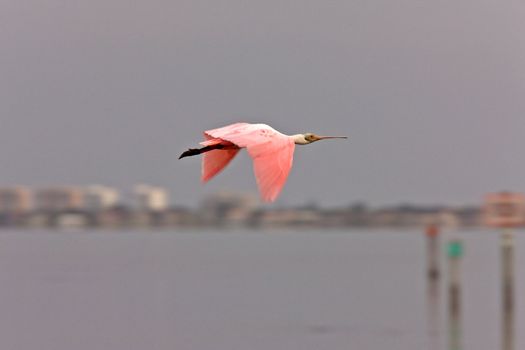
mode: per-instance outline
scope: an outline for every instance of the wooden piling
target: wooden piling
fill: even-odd
[[[502,291],[501,289],[502,297],[502,350],[514,350],[514,234],[509,228],[501,233],[501,247]]]
[[[440,284],[438,279],[428,279],[427,290],[427,333],[429,341],[429,345],[428,350],[443,350],[442,341],[441,324],[441,320],[440,313],[441,315],[440,290]]]
[[[440,281],[440,254],[439,231],[437,225],[428,225],[425,230],[426,242],[427,265],[426,266],[427,288],[427,313],[428,317],[427,322],[427,326],[429,341],[429,350],[442,350],[442,345],[440,341],[441,336],[440,327],[440,305],[439,301]]]
[[[448,245],[448,266],[449,270],[448,279],[448,308],[449,330],[449,350],[461,350],[461,268],[461,259],[463,255],[463,243],[459,240],[451,240]]]
[[[439,279],[440,274],[439,259],[440,252],[439,241],[439,231],[437,225],[429,225],[426,229],[427,253],[427,278],[430,280],[435,280]]]
[[[519,227],[525,225],[525,195],[520,193],[504,191],[497,193],[491,193],[486,195],[483,210],[485,223],[489,226],[500,228],[504,230],[501,234],[501,305],[502,312],[501,345],[503,350],[514,350],[514,236],[511,228]]]

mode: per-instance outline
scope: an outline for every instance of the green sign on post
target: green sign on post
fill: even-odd
[[[449,257],[456,258],[460,258],[463,254],[463,245],[461,241],[459,240],[456,240],[449,242],[447,252]]]

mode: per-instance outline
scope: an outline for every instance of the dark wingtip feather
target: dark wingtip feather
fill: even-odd
[[[188,150],[184,152],[180,155],[178,159],[180,159],[186,157],[198,155],[202,153],[202,150],[198,149],[188,149]]]

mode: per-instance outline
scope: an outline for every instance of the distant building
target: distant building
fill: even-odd
[[[239,193],[222,191],[209,196],[202,202],[201,209],[201,218],[205,223],[214,224],[223,224],[228,223],[236,225],[248,221],[258,205],[258,201],[256,196],[250,193]]]
[[[35,206],[38,211],[48,211],[55,212],[60,211],[77,210],[82,208],[84,203],[84,192],[81,188],[73,187],[58,187],[54,188],[50,188],[37,190],[34,196]]]
[[[91,211],[99,211],[104,210],[115,207],[118,203],[119,199],[119,193],[116,189],[108,187],[97,185],[93,185],[84,190],[84,209]]]
[[[141,184],[135,187],[134,191],[136,202],[137,209],[141,211],[162,211],[167,209],[169,205],[169,198],[168,194],[166,190],[162,188],[148,185]]]
[[[27,212],[31,210],[32,202],[31,193],[29,189],[19,186],[15,186],[17,187],[0,188],[0,213],[23,213]]]

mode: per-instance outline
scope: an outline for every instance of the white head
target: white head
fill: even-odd
[[[312,143],[320,140],[329,139],[345,139],[348,137],[346,136],[319,136],[315,134],[311,133],[305,133],[303,134],[298,134],[291,136],[294,140],[295,144],[304,145]]]

